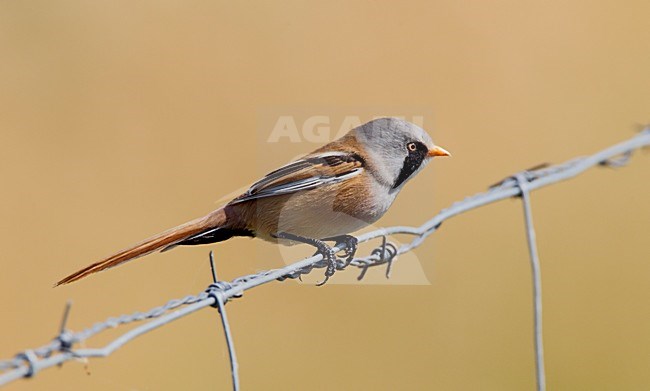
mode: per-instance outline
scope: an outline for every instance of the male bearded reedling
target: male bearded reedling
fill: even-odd
[[[336,271],[336,254],[324,241],[346,242],[346,264],[351,261],[356,249],[357,240],[348,234],[376,221],[385,213],[407,181],[417,174],[433,157],[450,155],[446,150],[434,145],[428,134],[416,125],[396,118],[380,118],[355,128],[342,137],[293,162],[273,171],[251,186],[247,191],[224,206],[204,216],[163,232],[80,270],[59,281],[56,285],[67,284],[92,274],[159,250],[165,251],[177,246],[205,244],[223,241],[236,236],[257,237],[268,241],[286,244],[306,243],[315,247],[327,263],[324,283]]]

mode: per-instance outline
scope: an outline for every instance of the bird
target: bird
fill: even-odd
[[[351,130],[343,136],[269,173],[253,184],[246,191],[223,206],[203,216],[162,232],[73,273],[57,282],[55,286],[71,283],[93,274],[158,251],[164,252],[180,246],[190,246],[216,243],[235,237],[250,237],[284,245],[307,244],[313,246],[326,264],[325,279],[319,285],[323,284],[334,274],[337,267],[337,258],[334,249],[326,242],[335,242],[334,247],[343,244],[345,266],[351,262],[357,249],[357,239],[350,234],[376,221],[384,215],[406,183],[424,168],[434,157],[451,156],[447,150],[434,144],[427,132],[415,124],[399,118],[385,117],[372,120]]]

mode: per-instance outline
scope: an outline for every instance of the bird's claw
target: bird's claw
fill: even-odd
[[[316,286],[320,286],[324,285],[335,272],[337,268],[337,258],[334,251],[331,247],[325,245],[318,250],[316,254],[320,254],[323,256],[323,260],[326,264],[325,279],[322,281],[316,284]]]
[[[325,275],[325,279],[321,282],[317,283],[317,286],[323,286],[336,271],[345,269],[353,260],[358,247],[358,241],[356,237],[349,235],[343,235],[341,236],[329,239],[335,241],[335,247],[341,244],[345,244],[343,260],[340,265],[333,249],[328,246],[328,251],[323,251],[320,248],[317,254],[323,254],[323,259],[327,264]]]
[[[342,243],[345,244],[344,255],[344,261],[343,265],[337,268],[337,269],[341,270],[345,268],[350,265],[358,248],[358,240],[356,237],[349,235],[344,235],[337,241],[336,246]]]
[[[300,278],[301,275],[310,271],[314,266],[319,267],[326,266],[325,277],[323,281],[316,284],[318,286],[322,286],[335,274],[336,270],[341,270],[348,266],[354,258],[358,245],[358,240],[354,237],[350,235],[344,235],[323,239],[307,238],[285,232],[279,232],[274,237],[296,241],[312,245],[317,249],[314,256],[320,254],[323,260],[302,269],[278,278],[281,281],[287,278]],[[335,247],[345,243],[344,254],[344,260],[339,264],[336,253],[332,247],[325,243],[325,241],[333,241],[336,243]]]

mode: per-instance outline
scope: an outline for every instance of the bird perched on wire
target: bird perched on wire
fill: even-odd
[[[254,184],[244,193],[220,208],[204,216],[163,232],[84,268],[60,280],[56,286],[76,281],[87,276],[159,250],[166,251],[175,247],[220,242],[236,236],[255,237],[288,245],[304,243],[314,246],[327,264],[324,283],[335,273],[337,259],[333,249],[325,242],[345,243],[345,263],[352,261],[358,241],[349,234],[376,221],[385,213],[407,181],[412,178],[435,156],[450,156],[449,152],[435,145],[425,131],[412,123],[396,118],[379,118],[353,129],[344,136],[270,173]]]

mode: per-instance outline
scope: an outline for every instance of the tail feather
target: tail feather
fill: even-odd
[[[221,226],[225,224],[225,213],[220,209],[204,217],[196,219],[171,229],[149,238],[129,248],[123,250],[109,257],[88,266],[64,278],[55,284],[55,287],[61,285],[71,283],[94,273],[117,266],[128,261],[135,259],[159,250],[172,247],[176,244],[192,236],[212,228]]]

